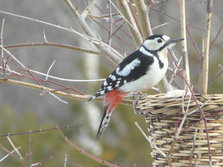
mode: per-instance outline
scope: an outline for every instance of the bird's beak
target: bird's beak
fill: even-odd
[[[185,39],[183,38],[179,38],[181,39],[171,39],[166,42],[166,47],[167,45],[169,49],[170,48],[173,47],[176,43],[181,41]]]
[[[170,44],[174,44],[183,40],[185,39],[183,38],[179,38],[181,39],[171,39],[167,41],[167,45]]]

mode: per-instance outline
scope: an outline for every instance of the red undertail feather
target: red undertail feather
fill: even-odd
[[[105,129],[108,126],[111,115],[114,110],[119,104],[122,100],[125,95],[127,95],[127,93],[123,92],[121,92],[117,89],[115,89],[105,94],[104,101],[104,113],[99,127],[96,138],[97,141],[100,137],[102,133]]]

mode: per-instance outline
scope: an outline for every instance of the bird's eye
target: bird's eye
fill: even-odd
[[[163,41],[160,39],[158,39],[157,42],[160,43]]]

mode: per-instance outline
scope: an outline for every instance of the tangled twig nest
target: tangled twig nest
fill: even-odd
[[[151,154],[154,159],[154,166],[202,166],[223,166],[223,95],[209,95],[205,97],[199,95],[195,95],[196,99],[195,99],[190,95],[183,97],[168,97],[164,94],[160,94],[144,97],[138,100],[136,107],[137,113],[142,115],[145,117],[148,128],[148,137],[150,138],[152,150]],[[199,106],[205,115],[205,117],[203,117],[199,110]],[[161,150],[164,154],[160,154]],[[154,143],[157,148],[154,148]]]

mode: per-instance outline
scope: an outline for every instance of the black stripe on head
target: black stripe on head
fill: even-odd
[[[151,40],[159,37],[163,39],[163,35],[159,34],[155,34],[157,35],[152,35],[147,38],[147,39]]]

